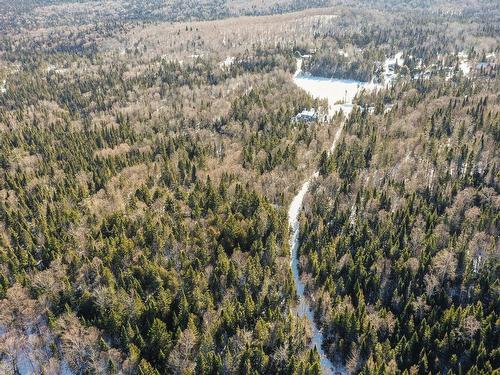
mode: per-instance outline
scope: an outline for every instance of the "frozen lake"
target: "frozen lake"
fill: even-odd
[[[351,80],[317,77],[302,73],[302,59],[297,59],[297,70],[293,78],[295,84],[306,91],[313,97],[328,100],[330,118],[341,109],[346,114],[350,113],[352,109],[352,101],[358,92],[363,89],[371,90],[380,87],[375,84]]]

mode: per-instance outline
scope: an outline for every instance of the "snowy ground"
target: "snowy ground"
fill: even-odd
[[[403,56],[403,52],[399,52],[393,57],[387,58],[384,63],[384,72],[383,76],[386,86],[393,82],[396,79],[397,75],[392,67],[397,66],[395,65],[401,66],[403,65],[405,61],[402,56]]]
[[[470,64],[468,60],[468,56],[466,52],[463,51],[458,53],[459,61],[459,68],[463,73],[466,77],[467,76],[470,74],[471,67],[470,69]]]
[[[7,91],[6,88],[6,80],[3,80],[1,85],[0,86],[0,93],[2,93],[2,94],[6,92]]]
[[[339,54],[345,57],[349,57],[349,54],[345,51],[341,49],[339,49],[338,52]]]
[[[234,62],[235,61],[235,57],[229,56],[220,64],[221,67],[225,67],[227,68],[231,66]]]
[[[0,342],[5,345],[4,347],[11,350],[10,356],[15,353],[12,358],[15,362],[17,370],[17,374],[22,375],[33,375],[42,373],[42,369],[38,360],[42,358],[46,360],[52,357],[52,349],[49,345],[51,341],[46,342],[47,345],[40,346],[41,334],[33,327],[27,327],[27,335],[20,334],[14,337],[15,332],[10,332],[6,331],[5,326],[0,325]],[[47,372],[50,373],[56,373],[60,375],[75,375],[64,358],[60,358],[58,361],[54,361],[49,367],[55,372]],[[12,374],[12,365],[5,360],[0,361],[0,374]],[[48,328],[46,326],[42,328],[42,332]],[[49,361],[45,364],[49,366]]]

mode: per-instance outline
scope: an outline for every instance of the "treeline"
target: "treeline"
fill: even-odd
[[[373,57],[368,55],[366,59],[361,55],[349,57],[337,51],[323,50],[320,52],[315,54],[309,59],[305,60],[304,70],[315,76],[336,78],[340,79],[355,80],[363,82],[369,82],[374,75],[376,68]]]
[[[279,70],[291,72],[295,71],[295,60],[290,52],[279,49],[267,51],[260,51],[256,56],[242,55],[228,68],[221,67],[212,61],[199,58],[188,64],[158,59],[149,64],[140,74],[130,75],[131,67],[122,62],[109,65],[103,63],[101,58],[72,57],[72,54],[62,53],[56,57],[45,54],[22,54],[16,58],[24,58],[23,69],[9,76],[6,92],[0,93],[0,105],[7,110],[21,109],[37,104],[42,101],[54,101],[61,107],[68,110],[72,116],[76,114],[83,116],[111,110],[115,104],[126,105],[130,94],[154,87],[159,87],[162,98],[171,94],[173,89],[187,87],[194,89],[203,85],[215,86],[245,74],[264,74]],[[88,69],[75,70],[70,63],[79,65]],[[73,68],[65,68],[66,64]],[[45,59],[50,62],[45,64]]]

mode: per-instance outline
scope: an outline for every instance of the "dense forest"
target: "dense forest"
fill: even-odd
[[[500,88],[499,74],[500,32],[495,1],[474,1],[450,9],[446,2],[414,2],[281,0],[267,3],[238,1],[129,1],[103,2],[39,0],[10,3],[0,1],[0,201],[0,374],[286,374],[309,375],[324,373],[307,319],[298,315],[296,287],[290,267],[290,230],[287,217],[288,205],[304,181],[317,170],[300,217],[300,275],[324,338],[324,351],[341,372],[357,374],[492,374],[500,370],[499,196]],[[298,56],[304,56],[305,74],[370,82],[377,88],[358,92],[352,112],[309,121],[293,120],[304,109],[328,113],[328,104],[294,85]],[[399,53],[401,57],[388,78],[384,63]],[[337,130],[343,129],[336,150],[329,152]]]
[[[390,114],[368,116],[361,110],[354,112],[346,123],[344,138],[333,155],[323,154],[319,167],[322,178],[318,181],[303,219],[303,245],[301,249],[304,273],[315,296],[316,313],[326,333],[330,355],[337,360],[344,360],[351,372],[372,373],[394,373],[400,370],[422,373],[491,373],[500,366],[499,345],[499,304],[498,221],[499,217],[498,176],[498,126],[500,122],[497,93],[499,85],[485,80],[474,91],[467,82],[452,88],[441,85],[416,85]]]
[[[38,61],[17,74],[2,97],[1,122],[4,126],[0,145],[2,170],[0,211],[2,223],[0,296],[3,300],[0,321],[6,337],[2,351],[6,371],[18,371],[24,360],[34,361],[34,371],[49,371],[59,366],[53,356],[62,356],[75,373],[112,372],[140,373],[197,372],[317,373],[319,359],[308,349],[306,326],[289,312],[295,293],[288,266],[288,233],[285,210],[272,204],[287,200],[282,189],[265,197],[247,181],[253,173],[259,181],[275,170],[298,170],[297,150],[311,144],[321,131],[290,121],[293,114],[314,102],[283,79],[281,69],[288,69],[286,55],[281,66],[276,57],[238,60],[228,72],[199,61],[187,67],[167,62],[127,80],[124,66],[63,79],[62,74],[37,68]],[[203,119],[203,98],[196,108],[184,108],[183,95],[198,97],[250,71],[260,81],[245,95],[229,99],[227,114],[215,120]],[[130,113],[114,109],[133,95],[153,88],[161,98],[179,97],[156,118],[151,111]],[[242,159],[237,161],[242,171],[231,171],[233,147],[241,147]],[[220,163],[221,173],[206,173],[207,167]],[[30,342],[34,331],[40,335],[39,340]],[[268,99],[279,94],[280,102]],[[187,86],[194,87],[186,93],[180,93]],[[20,298],[25,309],[16,305]],[[197,101],[186,101],[190,107]]]

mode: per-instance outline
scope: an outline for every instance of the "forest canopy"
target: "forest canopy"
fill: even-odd
[[[344,374],[495,374],[500,370],[499,193],[500,138],[499,11],[496,1],[474,1],[458,4],[441,1],[240,1],[122,1],[104,2],[39,0],[0,3],[0,327],[0,374],[320,374],[322,353]],[[357,93],[351,103],[330,103],[325,97],[314,97],[294,83],[299,73],[301,78],[319,77],[324,81],[356,81]],[[310,181],[299,216],[298,279],[291,271],[289,206],[305,181]],[[296,281],[300,279],[312,315],[301,316]],[[320,329],[323,352],[312,346],[312,320]],[[332,104],[350,110],[332,114]]]

